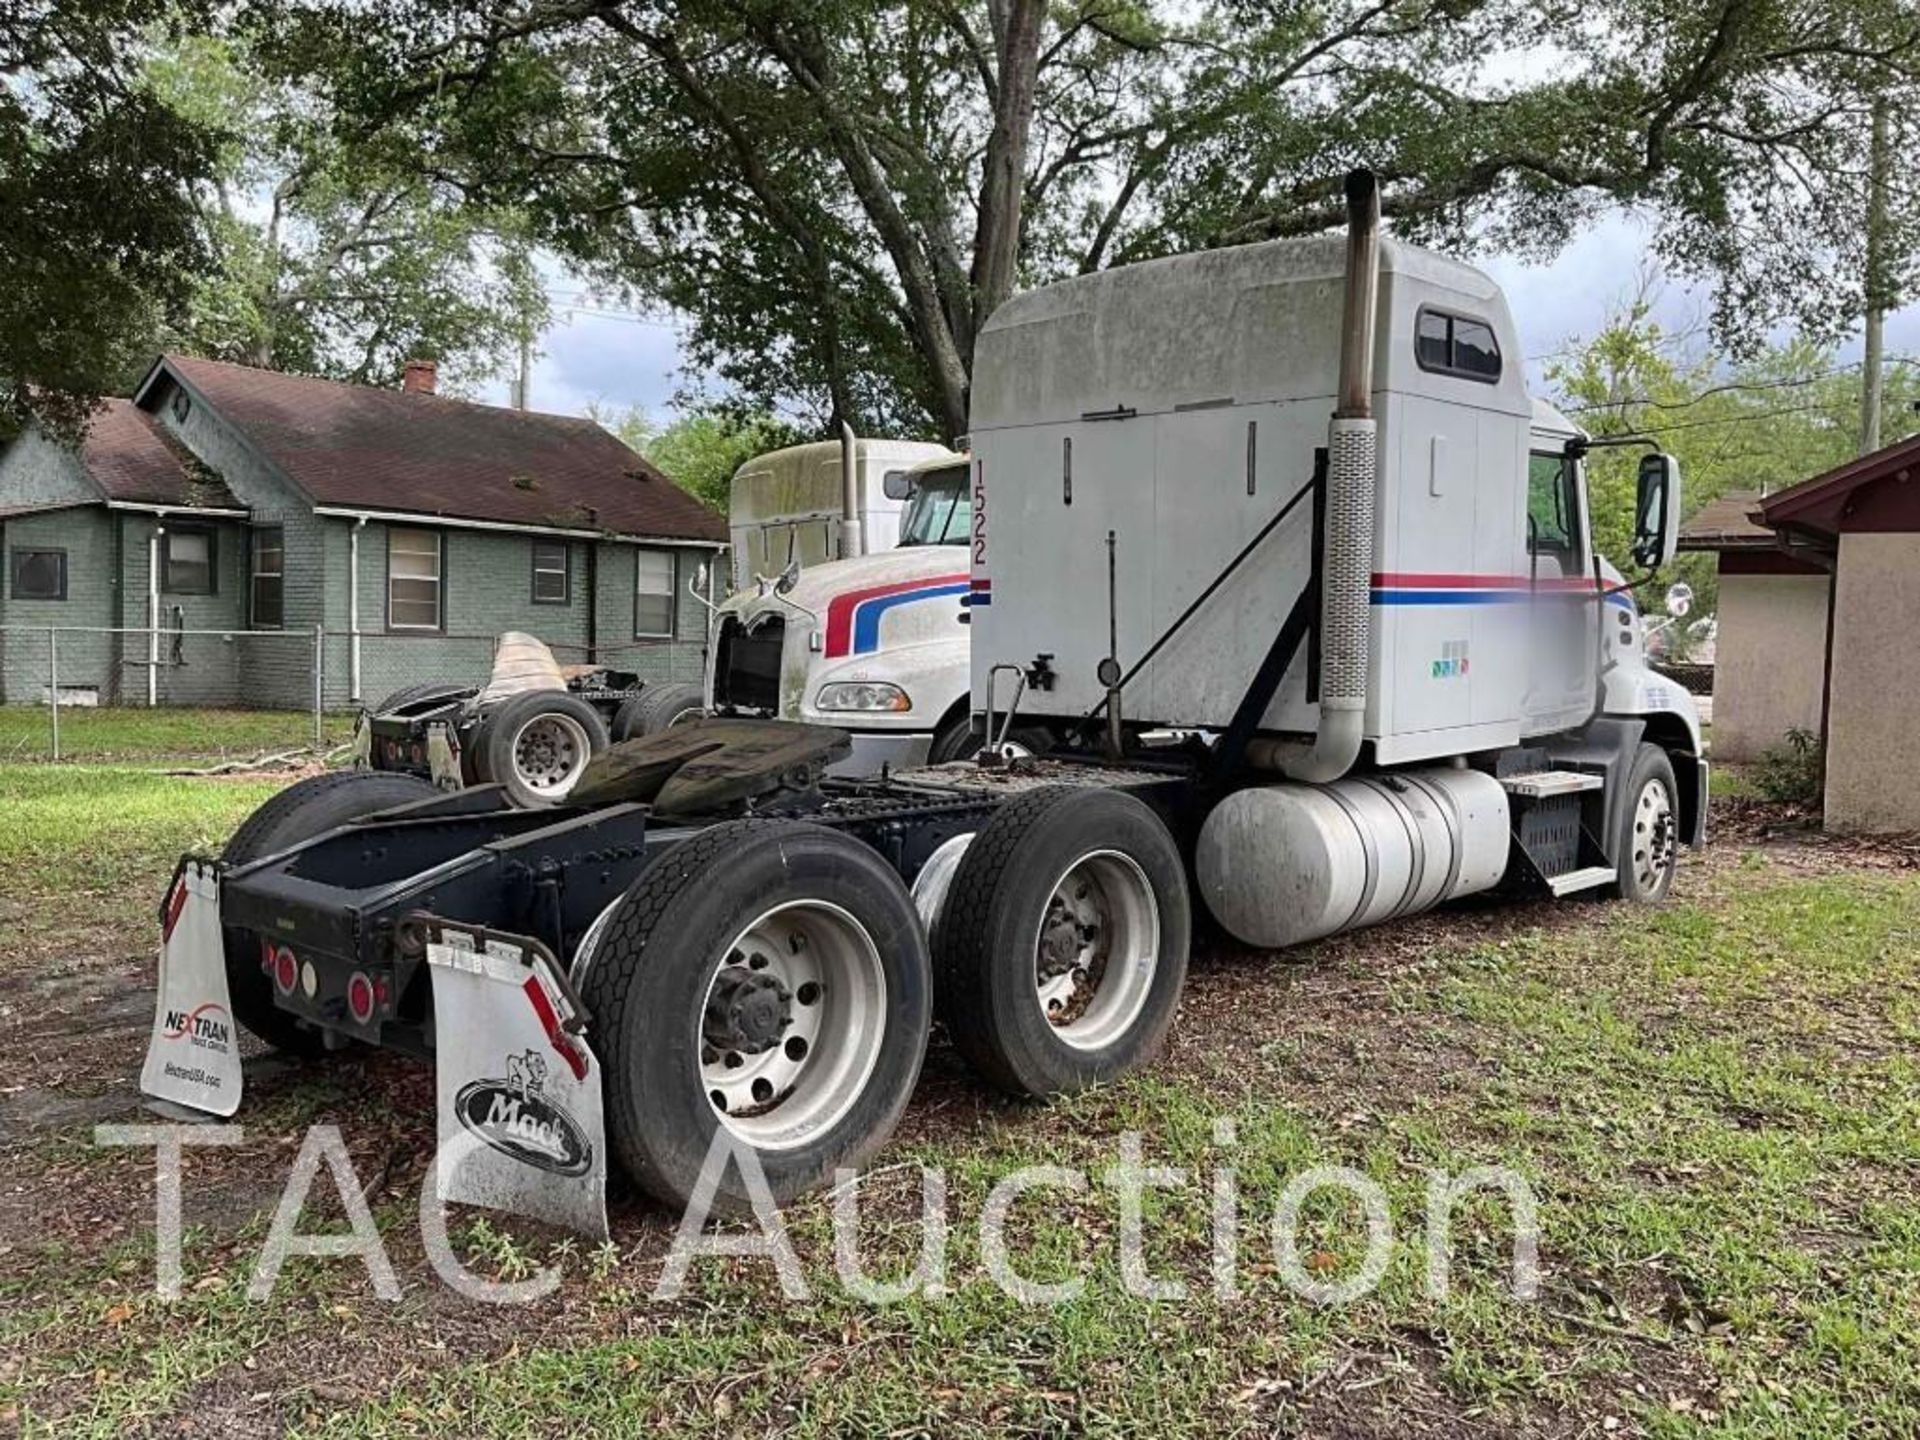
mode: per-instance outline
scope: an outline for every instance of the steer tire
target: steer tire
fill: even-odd
[[[615,714],[611,729],[615,743],[660,733],[687,719],[699,716],[705,707],[703,687],[687,682],[671,682],[647,686],[641,693],[622,702]]]
[[[1654,904],[1664,901],[1672,886],[1678,856],[1678,791],[1671,759],[1660,746],[1643,742],[1635,755],[1616,826],[1614,853],[1618,877],[1610,888],[1613,896],[1637,903]],[[1642,806],[1643,795],[1656,787],[1664,787],[1665,820],[1649,819]]]
[[[272,796],[247,818],[226,844],[221,859],[233,867],[273,855],[350,821],[439,794],[429,782],[408,774],[350,771],[311,776]],[[230,1006],[240,1025],[275,1049],[297,1056],[316,1057],[326,1050],[321,1032],[275,1006],[272,982],[261,966],[260,936],[234,926],[222,927]]]
[[[473,744],[475,773],[482,781],[500,784],[511,802],[519,808],[541,808],[563,802],[588,759],[605,751],[609,746],[608,728],[598,712],[587,702],[565,691],[545,690],[514,695],[488,712],[477,729]],[[556,787],[540,786],[516,764],[515,749],[522,732],[535,721],[550,716],[570,728],[570,744],[577,746],[583,737],[587,751],[573,768],[571,779]]]
[[[906,887],[874,850],[841,832],[798,821],[752,818],[718,824],[677,845],[644,872],[573,961],[572,975],[592,1016],[589,1036],[603,1062],[610,1152],[640,1188],[671,1207],[683,1207],[693,1193],[723,1120],[710,1097],[704,1064],[718,1063],[706,1029],[715,978],[750,928],[783,905],[823,902],[856,921],[870,939],[884,991],[868,1012],[877,1022],[856,1032],[872,1059],[863,1081],[849,1080],[844,1110],[822,1114],[817,1133],[800,1132],[775,1149],[750,1139],[735,1141],[754,1153],[776,1202],[821,1185],[840,1167],[859,1167],[886,1141],[913,1091],[924,1055],[931,1016],[931,972],[924,934]],[[725,1213],[745,1213],[752,1203],[737,1162],[729,1160],[720,1177],[714,1207]],[[802,1097],[797,1086],[765,1110],[776,1122],[782,1105]],[[822,1004],[838,1000],[830,984],[815,993]],[[816,1058],[858,1052],[820,1046]]]
[[[1133,796],[1100,788],[1047,787],[1029,792],[1001,807],[971,843],[952,880],[933,941],[939,1011],[958,1051],[985,1080],[1016,1096],[1043,1098],[1109,1080],[1146,1063],[1162,1046],[1178,1006],[1190,947],[1191,906],[1184,864],[1172,836],[1155,812]],[[1116,1029],[1070,1044],[1044,1007],[1040,992],[1041,948],[1057,889],[1082,861],[1112,872],[1132,895],[1151,894],[1151,924],[1141,935],[1157,934],[1157,943],[1142,948],[1139,967],[1101,975],[1082,1020],[1093,1021],[1109,981],[1139,996],[1137,1011],[1122,1005],[1114,1014]],[[1108,925],[1109,939],[1127,932]]]

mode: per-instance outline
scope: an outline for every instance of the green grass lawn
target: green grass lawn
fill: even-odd
[[[33,1434],[803,1434],[1912,1436],[1920,1419],[1920,876],[1840,847],[1719,848],[1686,863],[1675,900],[1657,911],[1591,903],[1469,909],[1271,957],[1212,945],[1197,958],[1170,1052],[1146,1073],[1043,1109],[991,1099],[937,1046],[903,1127],[862,1186],[870,1270],[903,1271],[919,1252],[918,1165],[944,1170],[952,1200],[946,1296],[879,1305],[854,1300],[836,1280],[826,1199],[791,1206],[786,1219],[813,1298],[789,1303],[762,1261],[707,1261],[674,1303],[651,1303],[673,1219],[631,1198],[613,1204],[615,1243],[602,1253],[529,1224],[463,1212],[456,1247],[477,1271],[509,1278],[551,1261],[567,1273],[558,1293],[525,1309],[471,1305],[438,1285],[425,1265],[412,1217],[432,1126],[429,1072],[397,1057],[352,1055],[250,1081],[244,1145],[189,1159],[186,1295],[169,1303],[151,1294],[151,1158],[89,1146],[85,1123],[46,1124],[8,1148],[0,1210],[0,1416]],[[102,1033],[64,1048],[20,1005],[21,968],[55,936],[75,963],[112,975],[150,942],[152,904],[175,849],[213,842],[271,786],[113,771],[0,769],[0,805],[17,822],[0,839],[0,1025],[58,1091],[109,1103],[129,1086],[143,1036]],[[1191,1183],[1151,1198],[1145,1231],[1156,1274],[1186,1281],[1185,1298],[1144,1302],[1123,1290],[1112,1192],[1033,1191],[1015,1211],[1016,1261],[1031,1279],[1085,1278],[1080,1298],[1054,1307],[1021,1305],[984,1279],[974,1220],[991,1185],[1022,1165],[1110,1166],[1123,1131],[1140,1132],[1148,1164],[1184,1167]],[[399,1303],[377,1301],[355,1261],[298,1259],[271,1304],[245,1299],[247,1275],[304,1126],[340,1124],[406,1290]],[[1332,1162],[1362,1170],[1386,1190],[1397,1238],[1382,1285],[1354,1304],[1317,1307],[1281,1286],[1266,1231],[1284,1186],[1304,1166]],[[1540,1197],[1542,1292],[1526,1303],[1506,1293],[1508,1216],[1491,1197],[1460,1208],[1451,1297],[1426,1296],[1419,1239],[1429,1173],[1492,1163],[1517,1169]],[[1213,1294],[1209,1185],[1230,1159],[1240,1197],[1235,1297]],[[1354,1211],[1332,1203],[1307,1209],[1308,1268],[1338,1278],[1364,1248]],[[75,926],[32,869],[96,896]],[[308,1229],[339,1212],[323,1172]],[[1214,1143],[1220,1119],[1238,1130],[1230,1150]]]
[[[230,759],[311,746],[313,735],[311,712],[165,707],[63,707],[59,715],[62,759],[99,763],[163,760],[186,762]],[[51,758],[49,713],[45,706],[0,705],[0,764],[43,761]],[[328,748],[344,743],[351,735],[353,715],[344,713],[323,715],[323,737]]]

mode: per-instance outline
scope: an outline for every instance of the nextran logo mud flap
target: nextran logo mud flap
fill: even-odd
[[[429,929],[428,957],[434,990],[439,1154],[437,1190],[441,1199],[519,1213],[598,1239],[609,1235],[605,1207],[606,1158],[600,1066],[583,1035],[583,1017],[555,961],[537,942],[436,925]]]
[[[237,1028],[231,1012],[219,910],[218,881],[213,862],[188,857],[181,862],[162,908],[162,936],[155,1021],[141,1077],[141,1090],[149,1096],[224,1117],[236,1112],[242,1097],[242,1074]]]

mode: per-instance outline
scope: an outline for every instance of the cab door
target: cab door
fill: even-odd
[[[1523,709],[1522,734],[1540,734],[1576,727],[1590,718],[1597,700],[1597,625],[1591,549],[1581,463],[1565,453],[1562,445],[1537,438],[1528,465],[1526,554],[1529,568],[1522,594],[1526,617],[1528,687]]]

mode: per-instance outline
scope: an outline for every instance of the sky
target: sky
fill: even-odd
[[[606,310],[572,290],[554,301],[555,322],[542,339],[533,373],[530,407],[551,413],[580,414],[593,405],[616,414],[637,406],[659,421],[671,418],[673,394],[694,377],[681,375],[680,347],[673,319]],[[1646,227],[1629,216],[1608,217],[1544,265],[1497,255],[1475,258],[1504,288],[1525,346],[1531,381],[1539,385],[1541,360],[1592,334],[1635,293],[1648,242]],[[1706,317],[1707,292],[1667,279],[1658,292],[1656,315],[1668,328],[1683,331]],[[1920,303],[1889,317],[1886,349],[1891,356],[1920,354]],[[485,389],[482,399],[507,404],[509,381],[504,377]],[[1860,346],[1857,335],[1842,347],[1842,359],[1857,358]]]

